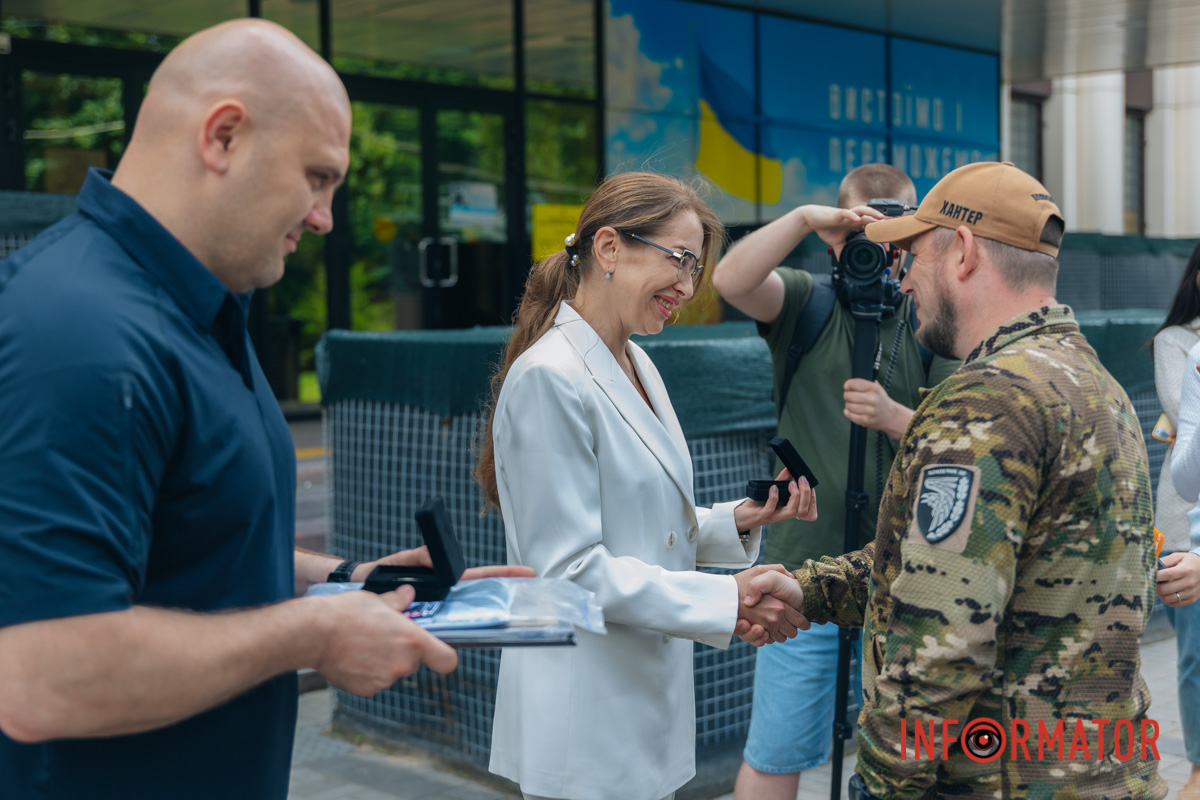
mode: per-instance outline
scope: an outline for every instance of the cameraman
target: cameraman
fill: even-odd
[[[780,397],[788,352],[806,315],[828,319],[798,363],[779,416],[779,434],[790,439],[820,479],[828,498],[817,522],[772,524],[764,558],[795,569],[808,560],[843,553],[851,422],[875,430],[868,436],[862,488],[871,498],[860,519],[859,547],[874,539],[881,484],[896,454],[896,446],[920,400],[919,388],[935,386],[958,367],[959,362],[934,356],[927,370],[913,333],[912,298],[898,294],[894,313],[879,324],[878,375],[888,381],[886,390],[880,382],[851,378],[855,320],[842,300],[810,303],[817,278],[805,270],[777,266],[812,231],[839,254],[847,234],[864,226],[864,218],[882,219],[884,215],[866,205],[871,198],[897,198],[912,206],[917,202],[914,184],[903,172],[887,164],[867,164],[848,173],[839,187],[839,208],[803,205],[738,241],[716,267],[712,282],[722,297],[758,322],[758,330],[770,347],[776,398]],[[795,800],[801,771],[823,764],[829,757],[836,696],[838,633],[835,626],[815,626],[789,641],[757,650],[751,727],[735,789],[735,800]],[[861,694],[859,674],[851,678],[856,695]],[[854,655],[861,657],[861,644],[855,642]]]

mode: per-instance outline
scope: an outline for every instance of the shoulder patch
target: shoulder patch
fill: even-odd
[[[929,545],[959,553],[964,551],[970,532],[979,485],[979,468],[972,465],[935,465],[924,466],[920,475],[908,540],[916,543]]]

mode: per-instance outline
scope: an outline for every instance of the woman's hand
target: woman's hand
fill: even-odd
[[[800,608],[795,603],[803,604],[802,593],[794,576],[781,564],[756,566],[733,575],[738,586],[738,619],[733,633],[756,647],[771,642],[782,642],[794,637],[799,629],[807,629],[809,625]],[[779,583],[759,583],[753,579],[769,572],[778,578]],[[763,592],[762,586],[773,587],[779,593],[779,597]],[[780,588],[789,582],[796,587],[790,591]],[[794,600],[798,593],[800,600]]]
[[[734,509],[734,517],[737,530],[742,531],[755,527],[794,518],[809,521],[817,520],[817,503],[815,490],[810,487],[806,479],[802,477],[797,485],[785,468],[775,480],[791,480],[789,487],[789,498],[786,504],[781,505],[777,487],[771,487],[769,498],[765,501],[746,500]]]
[[[1162,561],[1168,566],[1157,571],[1156,595],[1168,606],[1179,607],[1190,605],[1200,599],[1200,555],[1189,552],[1175,552],[1162,557]]]

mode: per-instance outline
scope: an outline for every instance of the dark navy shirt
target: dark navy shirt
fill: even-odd
[[[0,265],[0,626],[125,609],[137,604],[206,612],[272,603],[292,595],[296,465],[291,437],[245,333],[247,298],[236,296],[134,200],[111,185],[108,173],[92,170],[80,192],[78,210]],[[286,798],[297,702],[295,676],[278,677],[217,708],[164,729],[136,735],[24,745],[0,735],[0,797],[10,800],[57,798],[216,798]]]

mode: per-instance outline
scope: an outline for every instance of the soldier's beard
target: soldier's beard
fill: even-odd
[[[953,360],[958,358],[955,354],[955,344],[958,333],[958,324],[956,310],[939,288],[934,290],[936,294],[935,302],[925,304],[933,310],[928,319],[922,321],[915,335],[918,341],[936,355]]]

